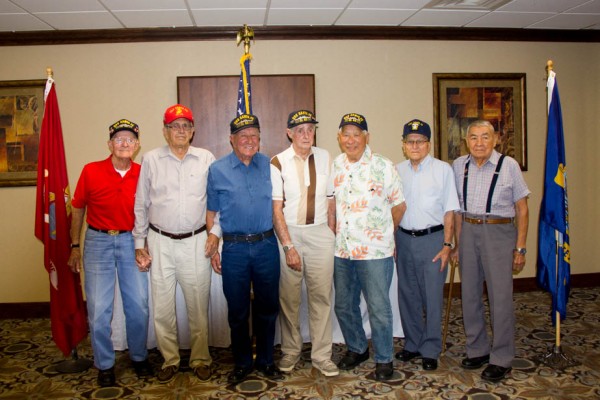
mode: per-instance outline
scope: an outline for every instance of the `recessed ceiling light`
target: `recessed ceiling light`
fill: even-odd
[[[433,9],[456,10],[477,10],[492,11],[510,2],[512,0],[433,0],[424,7],[424,9]]]

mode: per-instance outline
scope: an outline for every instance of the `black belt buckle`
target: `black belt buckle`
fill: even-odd
[[[206,230],[206,225],[205,225],[198,229],[192,232],[189,232],[180,234],[176,234],[168,232],[161,230],[152,224],[150,222],[149,227],[149,228],[158,233],[161,235],[165,236],[174,240],[182,240],[199,234]]]
[[[261,233],[253,234],[242,235],[230,234],[232,235],[227,234],[223,234],[223,241],[231,241],[241,243],[251,243],[261,241],[270,237],[273,236],[273,229]]]
[[[436,226],[435,226],[420,230],[409,230],[402,228],[400,229],[405,233],[410,235],[413,237],[419,237],[427,235],[431,233],[437,232],[443,229],[443,225],[438,225]]]

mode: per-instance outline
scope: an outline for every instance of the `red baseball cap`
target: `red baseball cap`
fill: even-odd
[[[192,111],[188,108],[180,104],[175,104],[175,105],[168,107],[165,112],[163,122],[164,124],[168,124],[177,119],[182,118],[188,119],[190,122],[194,123],[193,115]]]

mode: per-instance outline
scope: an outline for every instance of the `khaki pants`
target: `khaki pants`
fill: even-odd
[[[176,284],[179,283],[184,296],[190,330],[191,351],[189,364],[191,368],[201,365],[210,365],[212,361],[208,347],[208,311],[211,277],[211,268],[209,260],[203,255],[207,236],[206,232],[181,240],[173,240],[151,230],[148,233],[148,244],[152,262],[150,270],[151,276],[151,288],[155,330],[158,347],[165,360],[163,366],[179,366],[180,361],[177,329],[175,296]]]
[[[331,308],[335,235],[325,223],[320,225],[301,227],[287,226],[294,247],[298,252],[302,262],[302,271],[294,271],[287,266],[284,252],[280,247],[281,271],[279,289],[280,297],[281,350],[284,354],[297,355],[301,353],[303,342],[300,329],[299,312],[301,301],[302,281],[304,280],[307,290],[310,339],[312,344],[311,360],[317,362],[331,359],[332,349],[332,333]]]

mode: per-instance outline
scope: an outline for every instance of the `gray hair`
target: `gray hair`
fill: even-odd
[[[342,133],[343,127],[340,127],[338,130],[338,135]],[[361,130],[362,133],[366,135],[370,133],[366,130]]]
[[[478,120],[471,122],[468,126],[466,131],[466,135],[469,135],[468,134],[472,128],[477,127],[485,127],[488,129],[489,133],[493,135],[495,132],[495,130],[493,126],[489,121],[485,120]]]

